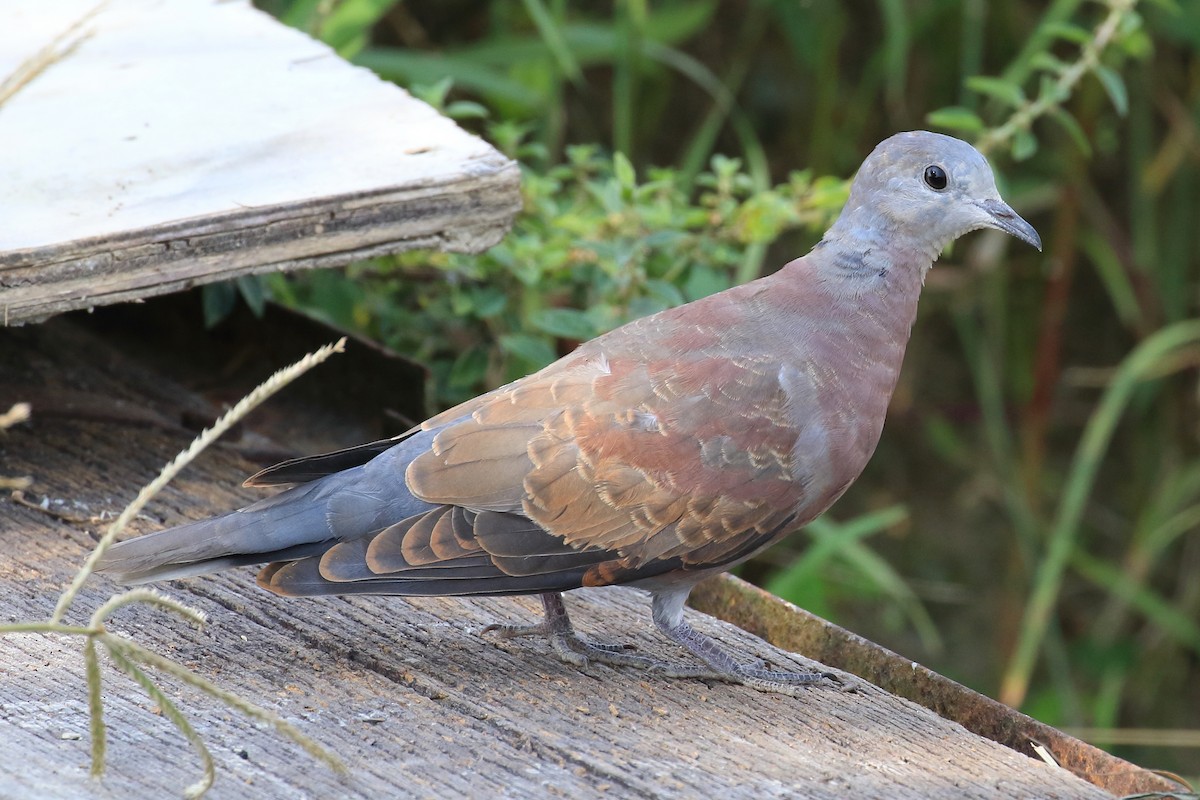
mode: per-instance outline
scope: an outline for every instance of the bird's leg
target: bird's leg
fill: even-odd
[[[839,682],[835,674],[822,672],[790,672],[765,669],[761,664],[746,664],[739,662],[710,637],[692,628],[683,618],[683,606],[690,588],[653,594],[652,612],[655,625],[667,636],[703,660],[710,669],[668,666],[656,668],[668,676],[723,680],[744,685],[764,691],[795,695],[802,687],[820,683],[826,679]]]
[[[712,639],[691,627],[683,618],[683,607],[689,589],[654,593],[653,615],[656,626],[671,639],[686,648],[706,663],[708,667],[694,667],[665,662],[624,652],[627,646],[592,643],[579,636],[573,628],[561,593],[555,592],[541,594],[545,615],[541,622],[531,625],[490,625],[482,629],[484,633],[493,632],[505,639],[527,636],[546,636],[561,661],[583,668],[592,662],[646,669],[667,677],[718,680],[741,684],[764,691],[795,695],[804,686],[819,683],[826,679],[839,681],[832,673],[800,673],[764,669],[761,663],[746,664],[739,662]]]
[[[484,628],[483,633],[494,632],[503,639],[535,635],[543,635],[548,637],[553,648],[562,661],[582,668],[593,662],[619,666],[629,666],[645,668],[656,666],[655,662],[650,659],[625,653],[629,646],[592,643],[582,638],[575,631],[571,622],[561,592],[541,593],[546,618],[540,623],[522,626],[493,624]]]

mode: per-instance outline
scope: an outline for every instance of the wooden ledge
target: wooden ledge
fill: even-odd
[[[534,621],[539,613],[536,598],[422,599],[371,597],[284,600],[255,589],[250,569],[163,586],[172,595],[207,612],[211,622],[202,632],[143,608],[123,610],[110,626],[295,723],[350,764],[351,776],[341,779],[274,734],[188,689],[165,682],[217,756],[219,773],[214,798],[539,796],[900,798],[979,797],[1111,798],[1069,772],[1019,754],[907,700],[865,683],[854,693],[819,687],[794,698],[598,666],[584,672],[558,662],[543,641],[502,641],[477,635],[487,623]],[[28,497],[39,509],[0,500],[0,533],[7,555],[0,563],[0,619],[43,619],[91,545],[96,515],[117,511],[190,437],[176,422],[221,395],[219,359],[206,358],[187,373],[204,396],[164,373],[185,343],[154,328],[153,301],[124,321],[107,314],[63,316],[40,326],[0,331],[0,371],[4,400],[69,391],[110,413],[33,412],[33,420],[0,438],[1,471],[35,478]],[[49,798],[170,796],[198,777],[187,745],[134,684],[105,666],[110,769],[102,783],[88,780],[87,720],[79,642],[40,635],[0,636],[0,760],[0,795]],[[144,531],[238,506],[257,496],[238,484],[253,469],[250,422],[242,439],[210,450],[155,502],[134,528]],[[686,657],[651,629],[646,598],[634,589],[573,592],[567,599],[580,630],[600,640],[630,642],[649,655],[678,660]],[[815,663],[777,649],[729,623],[689,610],[689,621],[726,644],[778,665],[815,669]],[[334,415],[328,402],[291,400],[286,421],[269,417],[254,425],[315,428]],[[88,584],[77,613],[88,612],[118,587],[103,579]],[[186,352],[220,352],[211,339],[221,333],[196,333]],[[121,410],[135,408],[161,422],[154,425]],[[259,342],[288,338],[276,330],[259,332]],[[710,603],[721,594],[710,589],[697,598]],[[144,344],[136,351],[125,345],[136,335]],[[742,601],[728,602],[724,611],[738,613]],[[775,635],[778,614],[763,623]]]
[[[1158,792],[1168,793],[1186,791],[1185,787],[1079,740],[810,613],[734,576],[722,575],[700,584],[690,598],[690,606],[736,625],[787,651],[801,652],[829,666],[854,674],[889,692],[920,705],[978,735],[1035,758],[1042,758],[1033,747],[1041,745],[1062,768],[1118,796]]]

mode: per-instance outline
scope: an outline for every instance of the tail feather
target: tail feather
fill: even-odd
[[[209,559],[187,563],[166,563],[135,571],[119,572],[115,577],[121,582],[128,585],[137,585],[166,580],[173,580],[199,576],[238,567],[278,561],[283,562],[321,554],[330,547],[331,542],[323,541],[265,553],[255,553]],[[125,569],[122,565],[107,567],[102,565],[100,569]]]
[[[405,439],[368,461],[292,488],[231,513],[138,537],[111,547],[99,564],[102,571],[117,573],[122,582],[141,583],[201,575],[234,566],[298,559],[323,553],[338,542],[369,536],[405,518],[434,507],[413,497],[404,483],[404,469],[416,454],[425,450],[435,431],[422,431]]]
[[[414,451],[424,447],[414,436],[364,464],[305,483],[231,513],[161,531],[116,544],[107,551],[98,568],[116,574],[121,581],[136,583],[200,575],[231,567],[319,555],[338,542],[370,535],[408,516],[433,508],[410,494],[403,482],[404,468]]]
[[[308,552],[316,545],[326,548],[333,535],[327,517],[327,501],[318,482],[297,487],[230,513],[149,534],[116,544],[106,552],[99,565],[99,570],[118,573],[122,581],[137,583],[203,574],[228,567],[271,560],[299,547]]]

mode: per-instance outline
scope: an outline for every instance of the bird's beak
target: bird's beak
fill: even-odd
[[[999,199],[979,201],[978,206],[990,217],[990,225],[995,228],[1011,235],[1033,246],[1040,252],[1042,248],[1042,243],[1039,235],[1032,225],[1019,216],[1011,207]]]

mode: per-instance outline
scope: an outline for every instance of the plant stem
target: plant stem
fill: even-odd
[[[345,336],[337,342],[320,348],[294,364],[279,370],[222,416],[214,425],[201,433],[192,444],[164,468],[156,479],[147,484],[109,527],[74,578],[70,586],[62,594],[50,619],[50,623],[59,623],[70,607],[78,593],[116,537],[153,497],[202,451],[249,412],[300,375],[335,354],[343,352],[346,340]]]
[[[977,149],[985,155],[1014,137],[1019,131],[1028,130],[1034,121],[1059,105],[1064,97],[1069,96],[1078,82],[1098,66],[1101,56],[1118,31],[1122,19],[1133,10],[1138,0],[1110,0],[1108,14],[1098,27],[1090,41],[1083,46],[1079,59],[1061,73],[1053,85],[1053,90],[1040,92],[1038,97],[1017,108],[1007,121],[999,127],[989,130],[976,144]]]

